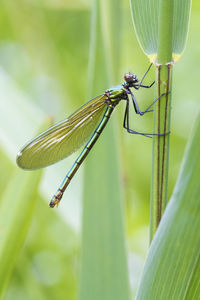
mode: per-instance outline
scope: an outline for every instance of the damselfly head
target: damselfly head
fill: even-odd
[[[124,75],[124,80],[125,78],[126,83],[130,84],[134,84],[138,82],[138,79],[136,75],[129,72],[130,73],[128,73]]]

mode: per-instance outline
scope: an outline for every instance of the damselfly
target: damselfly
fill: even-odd
[[[81,107],[66,119],[56,124],[33,139],[17,154],[17,165],[23,169],[32,170],[45,167],[55,163],[63,159],[71,154],[83,145],[87,141],[88,141],[82,151],[65,177],[62,183],[53,197],[49,205],[51,207],[58,205],[68,185],[80,166],[83,162],[94,145],[105,127],[116,105],[122,100],[126,100],[126,105],[123,124],[128,133],[135,134],[139,134],[150,138],[154,134],[140,132],[130,129],[129,124],[129,103],[131,98],[136,114],[143,115],[149,111],[152,106],[162,95],[158,98],[145,110],[141,111],[137,103],[131,88],[137,90],[140,88],[150,88],[154,83],[147,85],[143,85],[142,83],[151,66],[150,66],[139,83],[139,81],[135,74],[129,73],[125,74],[124,78],[125,82],[120,85],[111,88],[107,90],[102,94],[89,101]]]

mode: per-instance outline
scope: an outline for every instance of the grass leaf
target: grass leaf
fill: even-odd
[[[81,270],[79,300],[84,300],[113,300],[130,299],[126,252],[125,243],[123,212],[121,200],[121,191],[119,178],[118,157],[115,147],[116,141],[112,124],[114,118],[112,118],[95,146],[95,151],[92,150],[86,164],[85,183],[83,210],[82,249],[82,266]],[[92,29],[90,72],[90,92],[94,97],[98,90],[103,90],[109,87],[109,79],[114,77],[111,71],[112,62],[110,61],[111,53],[114,49],[109,47],[108,39],[111,45],[115,45],[118,42],[112,38],[117,39],[120,45],[118,34],[108,36],[108,32],[103,24],[108,24],[109,14],[109,8],[113,1],[94,1],[92,20]],[[114,8],[114,17],[120,14],[116,11],[120,2],[119,0],[118,3]],[[107,21],[104,20],[107,16]]]
[[[155,59],[157,57],[158,47],[159,21],[159,8],[160,0],[142,0],[144,1],[136,0],[130,0],[132,14],[134,26],[136,31],[138,40],[143,50],[151,59]],[[173,2],[174,8],[172,29],[173,41],[172,45],[173,53],[173,58],[175,59],[179,58],[182,53],[184,49],[187,37],[188,29],[189,18],[190,14],[191,0],[174,0]]]
[[[199,115],[194,133],[189,143],[177,183],[172,196],[151,245],[148,257],[145,266],[137,297],[137,300],[142,299],[189,299],[197,299],[200,292],[200,237],[199,233],[200,223],[200,216],[199,212],[200,208],[200,187],[199,172],[200,168],[199,151],[200,129],[200,115]]]
[[[41,171],[26,173],[22,171],[18,171],[12,178],[9,184],[6,189],[2,198],[0,213],[0,226],[1,230],[0,237],[1,242],[0,247],[0,266],[1,264],[0,273],[0,294],[2,298],[2,296],[7,285],[9,281],[14,266],[25,240],[32,218],[34,212],[34,208],[37,200],[37,190],[41,177]]]

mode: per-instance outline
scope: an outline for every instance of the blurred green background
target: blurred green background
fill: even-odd
[[[90,41],[90,22],[92,1],[84,0],[36,0],[22,1],[2,0],[0,4],[0,171],[0,201],[6,201],[5,196],[13,177],[25,172],[18,169],[15,162],[16,155],[20,148],[42,128],[47,127],[52,123],[63,119],[88,100],[89,89],[88,68]],[[49,209],[47,204],[78,154],[74,154],[65,160],[44,170],[38,194],[33,217],[25,244],[18,257],[4,299],[66,299],[76,299],[80,266],[82,196],[84,177],[84,166],[80,169],[68,188],[58,209]],[[116,110],[115,115],[110,121],[115,123],[116,130],[121,181],[125,210],[126,232],[131,289],[135,293],[149,244],[149,210],[152,140],[139,136],[129,135],[122,127],[125,106],[122,102]],[[169,184],[171,194],[176,181],[184,151],[196,114],[200,107],[199,94],[200,45],[199,38],[200,16],[200,5],[198,0],[194,0],[192,10],[188,40],[185,51],[181,59],[174,68],[173,81],[170,163]],[[133,28],[128,1],[123,1],[122,8],[120,71],[121,76],[113,85],[120,84],[123,80],[123,73],[131,71],[141,78],[147,69],[149,62],[138,44]],[[152,118],[150,114],[140,119],[133,114],[132,128],[146,132],[152,129]],[[142,109],[147,107],[154,97],[154,89],[136,92],[136,97]],[[145,82],[150,84],[154,79],[154,70],[152,70]],[[103,89],[96,91],[96,95],[103,93]],[[98,142],[105,143],[103,135]],[[17,192],[13,189],[13,199]],[[19,209],[23,212],[24,206]]]

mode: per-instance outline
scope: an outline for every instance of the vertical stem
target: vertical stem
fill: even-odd
[[[95,151],[91,153],[85,165],[85,169],[86,175],[84,179],[83,209],[82,220],[82,248],[80,278],[79,300],[109,300],[113,299],[118,300],[130,300],[130,296],[128,274],[128,267],[126,250],[123,209],[121,198],[120,181],[118,163],[118,155],[115,145],[116,141],[112,121],[104,131],[100,138],[102,142],[95,145]],[[94,0],[93,5],[91,30],[90,69],[90,96],[95,96],[96,91],[102,91],[108,87],[108,80],[114,78],[112,71],[119,61],[119,57],[114,52],[116,48],[114,45],[120,45],[119,29],[110,22],[119,23],[120,11],[120,0]],[[116,34],[112,35],[111,25]],[[118,61],[115,61],[114,57],[117,57]],[[115,1],[115,6],[111,5]]]
[[[159,11],[159,24],[158,47],[158,65],[157,69],[158,73],[157,75],[158,79],[157,88],[157,97],[164,93],[165,93],[155,106],[154,119],[154,133],[162,134],[167,133],[164,135],[158,135],[153,138],[153,155],[152,178],[151,203],[150,232],[150,240],[152,240],[158,226],[167,203],[168,191],[168,174],[169,162],[170,122],[171,92],[172,44],[173,13],[173,0],[160,0]]]

